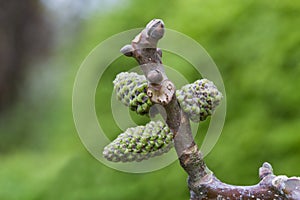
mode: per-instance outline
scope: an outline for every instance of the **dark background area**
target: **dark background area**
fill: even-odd
[[[77,70],[84,59],[92,49],[102,41],[114,34],[133,28],[143,27],[153,18],[162,18],[167,28],[174,29],[191,37],[203,46],[218,66],[225,85],[227,98],[227,115],[224,129],[215,147],[205,159],[208,165],[221,180],[228,183],[248,185],[258,183],[258,169],[265,160],[273,165],[276,174],[285,174],[289,176],[299,176],[300,150],[300,111],[299,107],[300,97],[300,1],[239,1],[235,0],[225,1],[216,0],[208,1],[140,1],[136,0],[90,1],[24,1],[11,0],[0,4],[0,199],[10,200],[19,199],[174,199],[188,199],[189,195],[186,183],[186,175],[177,161],[165,168],[151,173],[139,174],[123,173],[107,167],[96,160],[86,151],[77,134],[72,117],[72,89]],[[132,59],[121,57],[111,65],[104,78],[100,82],[104,89],[99,86],[96,97],[96,107],[99,120],[110,137],[118,134],[119,130],[111,116],[110,99],[102,97],[111,96],[112,82],[118,67],[128,69],[135,64]],[[179,60],[166,52],[162,60],[170,67]],[[192,69],[184,68],[184,72],[190,81],[200,78],[192,74]],[[197,140],[200,145],[202,137],[200,129]],[[209,122],[201,124],[204,130]]]

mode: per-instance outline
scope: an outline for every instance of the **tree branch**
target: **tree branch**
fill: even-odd
[[[164,24],[162,20],[153,19],[141,33],[137,35],[130,45],[124,46],[120,51],[125,55],[135,58],[140,65],[148,82],[147,94],[153,103],[161,104],[165,109],[167,114],[167,118],[166,122],[174,134],[174,142],[177,154],[182,168],[186,171],[189,176],[188,181],[188,185],[190,192],[190,200],[227,199],[292,199],[300,199],[300,177],[274,176],[272,166],[265,162],[259,171],[259,176],[261,180],[257,185],[249,186],[237,186],[226,184],[217,179],[213,173],[209,170],[204,161],[202,155],[193,139],[189,119],[187,115],[182,111],[175,95],[175,87],[173,83],[169,81],[164,71],[161,59],[162,54],[161,50],[157,48],[157,44],[164,34]]]

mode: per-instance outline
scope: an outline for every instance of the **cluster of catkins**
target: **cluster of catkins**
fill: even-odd
[[[168,152],[173,147],[173,134],[167,126],[167,125],[160,121],[156,122],[152,121],[145,126],[139,126],[134,128],[130,128],[120,135],[112,142],[104,148],[103,156],[110,161],[117,162],[122,162],[139,161]],[[183,86],[181,89],[176,91],[177,99],[182,109],[189,117],[194,122],[204,121],[208,116],[212,115],[214,111],[219,104],[222,98],[222,94],[218,90],[212,82],[206,79],[202,79],[194,82],[194,83]],[[149,113],[150,108],[153,104],[147,94],[147,81],[145,77],[136,73],[121,72],[113,82],[118,99],[132,110],[142,115]]]

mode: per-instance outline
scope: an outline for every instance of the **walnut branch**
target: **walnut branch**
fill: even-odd
[[[166,122],[174,134],[174,142],[177,154],[182,168],[186,171],[189,176],[188,181],[188,185],[190,192],[190,199],[194,200],[221,199],[286,199],[300,199],[300,177],[274,176],[272,166],[265,162],[259,171],[260,182],[252,186],[237,186],[226,184],[217,179],[213,173],[209,170],[204,161],[201,153],[193,138],[188,116],[182,111],[176,98],[174,85],[166,76],[161,60],[162,54],[161,50],[157,48],[157,44],[164,34],[164,25],[163,20],[155,19],[147,24],[145,29],[132,40],[131,44],[123,47],[121,51],[124,55],[135,58],[140,65],[148,82],[147,94],[150,98],[152,102],[162,105],[165,109],[167,114],[167,118]]]

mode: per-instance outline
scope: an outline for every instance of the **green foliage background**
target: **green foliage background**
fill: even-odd
[[[189,194],[186,185],[186,175],[177,161],[162,170],[145,174],[129,174],[116,171],[103,165],[90,156],[81,143],[74,126],[71,107],[72,88],[76,72],[86,55],[100,42],[112,35],[131,28],[142,27],[153,18],[162,18],[167,28],[174,29],[190,36],[204,47],[216,63],[222,75],[226,89],[227,101],[227,117],[221,137],[211,153],[205,159],[208,165],[222,181],[234,184],[255,184],[258,180],[258,169],[265,160],[273,165],[276,174],[300,175],[299,165],[300,161],[300,111],[299,107],[300,99],[300,1],[273,1],[265,0],[257,1],[219,0],[201,1],[197,0],[183,1],[179,0],[169,1],[165,0],[149,1],[130,0],[119,4],[111,11],[96,14],[82,21],[79,29],[71,35],[72,42],[58,46],[51,60],[43,63],[43,67],[34,69],[24,87],[24,95],[21,101],[10,111],[0,117],[0,199],[10,200],[25,199],[71,199],[188,199]],[[112,64],[99,84],[96,99],[96,107],[99,119],[106,132],[111,133],[110,138],[114,138],[120,131],[111,117],[110,99],[105,97],[111,95],[112,81],[117,73],[136,65],[132,59],[121,57]],[[186,64],[167,54],[162,58],[168,66]],[[192,81],[198,78],[183,67],[185,75]],[[136,118],[140,122],[144,122],[146,118]],[[200,130],[198,142],[202,139]],[[208,125],[204,122],[203,129]]]

